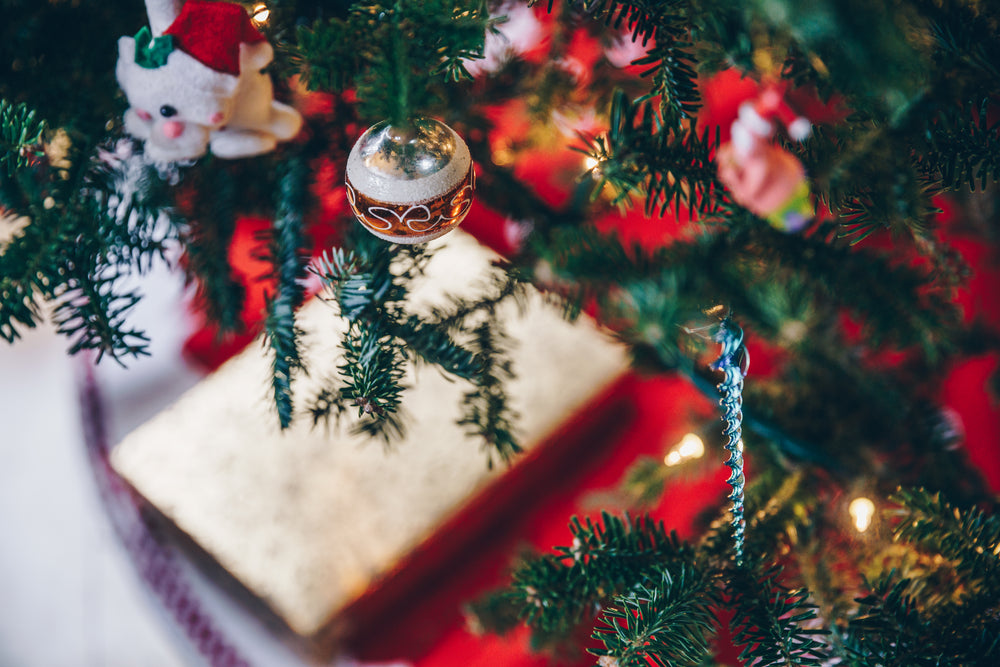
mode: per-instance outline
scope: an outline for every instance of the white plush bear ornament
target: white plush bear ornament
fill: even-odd
[[[272,80],[261,71],[273,58],[273,48],[254,27],[244,9],[235,3],[198,0],[145,0],[151,29],[144,28],[134,37],[121,37],[120,41],[116,76],[131,105],[124,116],[126,132],[145,141],[145,154],[154,162],[190,161],[199,158],[209,149],[220,158],[239,158],[266,153],[297,134],[303,121],[296,110],[273,99]]]

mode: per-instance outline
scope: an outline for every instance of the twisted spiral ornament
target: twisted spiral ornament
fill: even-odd
[[[748,367],[748,356],[743,343],[743,330],[727,318],[721,322],[714,339],[722,345],[720,356],[712,365],[713,369],[722,371],[724,375],[718,386],[722,416],[725,425],[723,433],[728,437],[724,447],[731,453],[726,463],[731,472],[727,482],[732,490],[728,497],[732,501],[731,522],[733,530],[735,562],[739,565],[743,565],[745,533],[744,489],[745,485],[742,431],[742,395],[743,383]]]

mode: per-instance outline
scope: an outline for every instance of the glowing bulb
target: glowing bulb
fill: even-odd
[[[664,463],[668,466],[675,466],[687,460],[702,457],[705,450],[703,442],[695,433],[688,433],[683,437],[679,443],[672,448],[664,458]]]
[[[853,499],[849,506],[849,513],[853,519],[856,527],[859,532],[865,532],[870,526],[876,510],[874,503],[870,499],[863,497]]]
[[[585,168],[589,171],[595,168],[599,164],[598,160],[588,155],[584,160],[584,164]]]
[[[263,3],[258,3],[253,7],[252,14],[252,19],[254,23],[263,24],[267,22],[270,13],[268,7]]]
[[[515,156],[512,150],[502,147],[495,150],[492,155],[492,159],[495,164],[499,166],[507,166],[512,164],[515,160]]]

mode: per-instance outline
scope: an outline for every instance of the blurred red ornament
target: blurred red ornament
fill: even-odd
[[[475,77],[485,74],[490,74],[499,70],[510,60],[521,57],[541,46],[549,37],[547,27],[530,6],[517,4],[504,7],[502,14],[506,20],[496,25],[496,31],[487,31],[482,59],[467,59],[462,62],[470,74]]]
[[[610,43],[604,49],[604,56],[612,66],[622,69],[629,67],[635,61],[645,57],[652,46],[652,42],[639,37],[634,39],[632,30],[625,29],[618,34],[613,36]]]

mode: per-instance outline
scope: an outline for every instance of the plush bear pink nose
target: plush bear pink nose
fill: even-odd
[[[209,124],[214,125],[220,124],[224,119],[224,114],[221,112],[216,112],[210,116],[209,120]]]
[[[184,123],[177,121],[166,121],[162,127],[162,132],[167,138],[176,139],[184,132]]]

